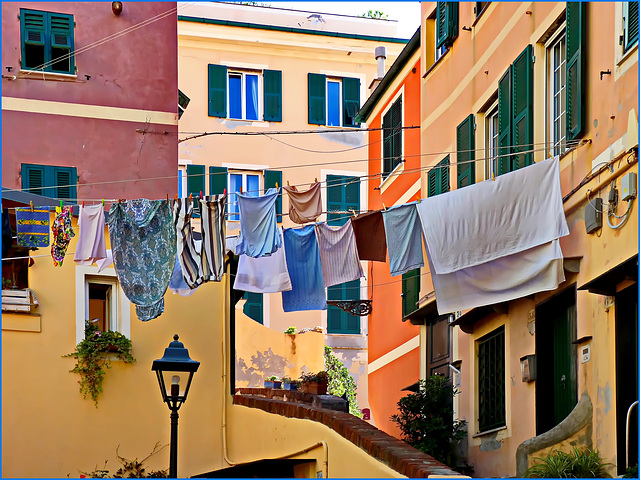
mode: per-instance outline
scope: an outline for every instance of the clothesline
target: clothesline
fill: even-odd
[[[222,175],[227,175],[227,172],[214,172],[206,174],[175,175],[156,177],[146,177],[131,179],[86,183],[78,185],[73,184],[61,185],[54,187],[34,187],[22,189],[6,189],[7,192],[26,192],[34,190],[40,191],[55,188],[72,187],[81,186],[79,187],[102,185],[111,185],[141,181],[146,181],[176,179],[194,177],[198,177]],[[436,169],[447,168],[454,165],[462,165],[491,160],[498,160],[502,157],[532,153],[542,151],[547,151],[548,142],[528,144],[529,145],[546,145],[542,148],[534,148],[513,153],[509,153],[459,162],[451,162],[447,165],[431,165],[408,170],[398,173],[400,175],[421,171],[428,171]],[[271,167],[275,170],[283,170],[291,168],[299,168],[337,164],[357,163],[382,160],[382,157],[377,159],[367,159],[349,160],[311,164],[306,164],[288,165],[277,167]],[[403,160],[410,157],[451,154],[458,151],[444,152],[416,154],[402,156]],[[580,140],[566,142],[572,144],[566,149],[573,149],[583,145],[588,141],[583,139]],[[382,177],[385,173],[376,173],[354,177],[360,179]],[[297,187],[302,187],[311,185],[316,182],[299,184],[295,185]],[[496,149],[498,150],[510,148],[512,147],[502,146]],[[468,153],[476,150],[468,150],[466,151],[460,151],[457,153]],[[318,182],[323,184],[327,183],[326,179],[325,181]],[[520,148],[521,146],[511,146]]]

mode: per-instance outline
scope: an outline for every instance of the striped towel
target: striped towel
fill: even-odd
[[[49,209],[16,208],[17,237],[17,245],[27,247],[49,247],[49,222],[50,216]]]

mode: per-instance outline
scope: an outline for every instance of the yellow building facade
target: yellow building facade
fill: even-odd
[[[315,181],[320,181],[323,211],[365,210],[367,203],[368,180],[366,134],[352,118],[369,95],[369,88],[377,76],[378,65],[374,52],[377,47],[385,47],[388,68],[409,40],[397,38],[395,25],[390,21],[253,6],[210,3],[189,5],[180,10],[178,21],[179,89],[190,100],[180,119],[179,168],[181,175],[180,191],[194,194],[227,191],[231,194],[228,209],[231,214],[227,226],[229,236],[240,229],[234,192],[241,190],[249,194],[260,194],[270,187],[290,185],[306,191]],[[238,302],[237,315],[243,315],[251,309],[255,320],[280,332],[292,326],[299,330],[322,327],[327,343],[347,367],[358,384],[358,401],[360,408],[368,407],[366,374],[368,317],[357,317],[332,306],[325,311],[283,312],[281,294],[255,293]],[[328,300],[367,299],[368,278],[328,288]],[[288,218],[288,195],[283,191],[279,212],[282,228],[299,227]],[[342,224],[350,214],[323,214],[318,220]],[[205,131],[212,134],[194,138]]]
[[[561,239],[565,279],[557,289],[506,302],[438,316],[428,267],[423,268],[421,298],[415,317],[421,324],[421,376],[430,375],[431,338],[443,334],[445,348],[452,356],[450,375],[460,391],[454,400],[456,417],[468,421],[467,460],[478,476],[522,476],[534,458],[561,446],[585,445],[598,450],[614,475],[637,463],[637,419],[631,410],[631,443],[627,445],[625,435],[627,413],[637,398],[637,275],[638,229],[635,191],[637,187],[638,69],[637,10],[625,2],[571,4],[562,2],[422,2],[421,79],[422,191],[430,196],[481,182],[554,156],[559,156],[563,207],[571,235]],[[437,189],[429,183],[441,180]]]

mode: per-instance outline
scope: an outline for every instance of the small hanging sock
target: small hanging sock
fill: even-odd
[[[51,248],[51,252],[55,266],[62,266],[71,238],[75,236],[72,226],[70,212],[71,214],[71,207],[63,207],[59,213],[58,211],[52,225],[52,234],[53,238]]]

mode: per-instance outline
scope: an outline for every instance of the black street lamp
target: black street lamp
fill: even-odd
[[[151,370],[156,372],[163,399],[171,411],[171,433],[169,478],[177,478],[177,441],[178,411],[186,400],[192,379],[201,362],[190,359],[188,352],[183,343],[178,341],[179,336],[175,334],[174,339],[165,350],[164,355],[161,359],[154,360]],[[188,380],[181,383],[181,377],[177,373],[188,373]]]

